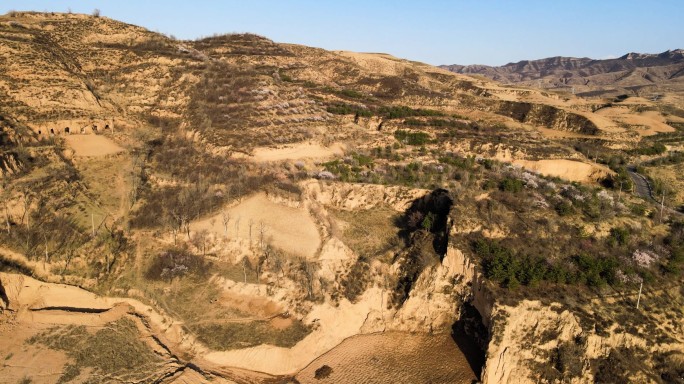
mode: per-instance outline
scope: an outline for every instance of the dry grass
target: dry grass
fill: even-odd
[[[361,212],[340,210],[331,211],[335,217],[342,222],[341,240],[357,254],[361,256],[369,257],[374,257],[386,253],[396,247],[400,242],[397,234],[399,230],[395,225],[395,221],[398,216],[396,211],[387,207],[378,207]]]
[[[268,344],[285,347],[291,347],[306,336],[311,330],[298,320],[292,320],[289,326],[281,329],[265,320],[249,320],[257,317],[261,317],[262,313],[246,313],[232,305],[224,305],[222,298],[223,292],[215,284],[202,281],[194,281],[190,279],[175,279],[168,290],[166,285],[154,285],[146,290],[155,301],[168,313],[184,322],[185,328],[196,336],[198,340],[215,350],[223,350],[253,346],[263,344]],[[236,271],[236,276],[242,281],[242,270]],[[251,272],[251,279],[255,275]]]
[[[250,315],[233,309],[224,307],[217,303],[222,293],[220,289],[216,284],[199,281],[189,278],[176,279],[170,284],[150,284],[146,290],[152,299],[156,301],[160,307],[173,316],[185,322],[188,327],[201,321],[216,321],[222,319],[231,319],[248,317]]]
[[[140,338],[137,327],[131,319],[123,318],[93,333],[89,332],[85,326],[69,326],[52,328],[27,340],[28,344],[41,344],[49,348],[66,352],[71,361],[64,369],[63,373],[58,382],[63,383],[69,382],[77,378],[87,369],[90,379],[110,377],[114,376],[122,380],[144,380],[152,372],[156,370],[162,361]]]
[[[650,177],[660,180],[667,187],[668,191],[672,193],[668,198],[666,202],[668,206],[678,207],[684,205],[684,178],[681,176],[684,175],[684,163],[678,163],[680,164],[662,165],[655,167],[648,167],[647,172]]]
[[[281,347],[289,348],[293,346],[311,332],[311,329],[298,320],[293,320],[289,326],[283,329],[279,329],[275,327],[268,321],[236,322],[231,323],[227,322],[222,323],[206,324],[190,327],[198,335],[198,339],[209,347],[215,350],[225,350],[239,348],[245,348],[263,344],[268,344]]]

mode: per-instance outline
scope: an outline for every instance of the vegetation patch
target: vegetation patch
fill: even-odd
[[[629,152],[635,155],[645,155],[650,156],[659,155],[665,153],[667,149],[665,145],[661,143],[656,143],[647,147],[643,147],[637,148]]]
[[[55,327],[34,336],[26,341],[30,344],[41,344],[53,349],[64,351],[71,360],[57,383],[67,383],[77,378],[84,369],[92,369],[89,375],[94,378],[118,377],[122,380],[143,380],[163,362],[145,343],[140,340],[138,329],[132,320],[123,318],[91,334],[84,326]]]
[[[146,278],[154,280],[165,280],[169,281],[177,277],[189,276],[198,277],[206,277],[210,266],[203,257],[190,253],[188,249],[184,248],[171,248],[163,251],[154,258],[146,273]]]
[[[333,370],[330,366],[326,365],[324,365],[317,369],[316,369],[314,377],[316,379],[323,379],[327,378],[330,374],[332,374]]]
[[[423,108],[415,109],[410,107],[404,106],[382,106],[377,110],[377,114],[388,119],[395,119],[411,117],[424,116],[445,116],[446,114],[440,111],[428,109],[421,109]]]
[[[395,224],[398,214],[392,208],[381,207],[367,210],[362,212],[354,211],[355,212],[341,210],[335,211],[334,216],[344,221],[345,228],[340,234],[341,240],[357,254],[364,257],[371,258],[381,255],[395,248],[400,244]]]
[[[13,259],[6,257],[0,253],[0,272],[20,273],[25,275],[32,276],[33,274],[33,270],[25,264]],[[1,287],[0,285],[0,294],[2,294]]]
[[[198,340],[215,350],[226,350],[240,348],[245,348],[264,344],[268,344],[281,347],[290,348],[309,334],[311,329],[298,320],[294,320],[290,326],[284,329],[278,329],[273,327],[266,321],[239,322],[229,323],[227,322],[210,324],[190,325],[190,329],[198,335]]]
[[[417,146],[424,145],[430,142],[430,137],[428,133],[417,131],[419,132],[414,132],[402,130],[396,130],[394,133],[394,137],[399,141],[405,144]]]
[[[373,112],[364,106],[354,105],[342,103],[335,103],[326,107],[327,112],[338,115],[355,115],[361,117],[369,117],[373,116]]]

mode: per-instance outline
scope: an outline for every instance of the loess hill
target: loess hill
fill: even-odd
[[[355,53],[276,43],[253,34],[230,34],[185,42],[100,16],[15,12],[0,17],[0,360],[0,376],[12,382],[303,383],[410,382],[629,382],[680,383],[684,381],[684,225],[681,169],[684,134],[684,99],[675,86],[659,88],[657,99],[592,80],[591,94],[575,95],[566,88],[536,89],[525,86],[544,63],[517,65],[524,73],[492,68],[480,73],[523,82],[512,86],[378,53]],[[662,60],[634,56],[619,59],[645,62],[620,71],[661,71]],[[599,66],[582,60],[560,60],[563,67]],[[607,76],[608,70],[596,69],[591,76]]]

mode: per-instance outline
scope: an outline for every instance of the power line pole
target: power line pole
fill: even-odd
[[[636,309],[639,309],[641,293],[642,293],[643,281],[643,279],[640,284],[640,288],[639,289],[637,302],[636,307]]]

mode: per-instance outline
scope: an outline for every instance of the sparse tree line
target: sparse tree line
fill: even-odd
[[[239,281],[263,283],[268,275],[270,283],[277,287],[283,277],[296,282],[302,287],[303,295],[311,300],[318,298],[324,285],[317,276],[318,263],[287,255],[270,247],[268,239],[268,226],[264,223],[234,215],[225,209],[219,210],[229,201],[239,199],[255,190],[272,189],[280,193],[300,195],[301,190],[293,184],[281,181],[274,182],[273,171],[240,161],[219,157],[201,150],[197,144],[187,139],[170,134],[163,139],[150,142],[140,167],[135,168],[134,175],[138,180],[133,187],[138,189],[136,203],[133,208],[131,226],[135,228],[153,228],[166,230],[173,238],[174,246],[154,256],[145,275],[148,279],[168,281],[178,278],[202,279],[210,272],[220,274],[222,268],[235,268],[240,274],[232,277]],[[219,225],[225,238],[244,236],[249,242],[253,255],[249,257],[245,256],[232,266],[220,266],[206,258],[217,240],[211,232],[205,229],[190,231],[190,225],[192,221],[216,212],[220,214],[210,223]],[[157,175],[175,181],[169,185],[162,186],[154,185],[149,174],[153,171]]]
[[[90,230],[83,227],[72,216],[59,213],[59,209],[48,197],[25,190],[20,198],[21,215],[10,215],[7,200],[3,204],[3,228],[0,232],[0,238],[5,246],[26,255],[29,260],[53,266],[51,273],[63,275],[69,271],[75,258],[83,258],[89,270],[80,271],[89,277],[110,276],[117,262],[126,256],[129,250],[129,242],[123,231],[115,226],[110,227],[105,224],[104,218]]]
[[[196,144],[184,138],[169,135],[165,139],[150,143],[147,167],[152,167],[155,173],[172,180],[174,184],[166,186],[155,186],[149,180],[146,170],[140,172],[138,185],[140,198],[140,203],[134,208],[131,226],[136,228],[165,227],[173,232],[175,237],[182,232],[189,236],[189,222],[216,211],[228,201],[239,198],[271,182],[274,178],[270,172],[241,161],[228,159],[200,150]]]
[[[80,265],[78,275],[97,278],[110,276],[114,269],[119,266],[118,261],[125,258],[128,251],[128,240],[117,224],[108,225],[104,222],[106,218],[99,214],[97,225],[92,217],[92,228],[88,228],[73,215],[75,209],[83,209],[77,201],[78,196],[93,197],[83,184],[79,173],[69,159],[63,156],[61,143],[50,142],[50,148],[35,148],[39,143],[25,148],[30,159],[28,163],[33,167],[47,165],[50,159],[57,160],[57,166],[53,166],[45,175],[18,182],[18,178],[21,174],[5,177],[0,195],[0,243],[10,249],[23,254],[30,260],[52,266],[51,273],[63,275],[69,272],[74,260],[78,258],[86,265]]]

